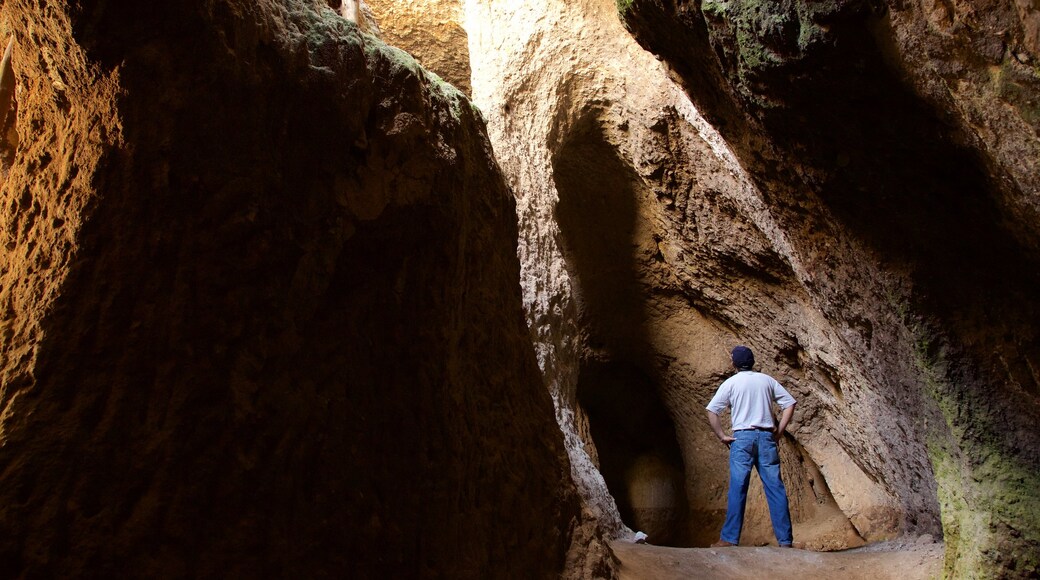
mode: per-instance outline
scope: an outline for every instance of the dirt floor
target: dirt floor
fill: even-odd
[[[866,580],[928,580],[940,577],[943,563],[943,545],[924,538],[920,540],[899,540],[870,545],[840,552],[818,552],[796,549],[782,549],[775,547],[675,548],[636,544],[620,541],[612,543],[611,547],[621,562],[621,580],[717,579],[732,580],[757,578],[810,580],[815,579]]]

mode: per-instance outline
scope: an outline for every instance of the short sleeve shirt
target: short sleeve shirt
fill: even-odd
[[[771,406],[774,402],[782,409],[786,409],[797,402],[780,383],[768,375],[752,371],[741,371],[722,383],[706,409],[717,415],[727,408],[731,408],[732,431],[757,427],[766,428],[774,428],[774,424]]]

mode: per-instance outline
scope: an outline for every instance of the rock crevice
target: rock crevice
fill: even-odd
[[[26,577],[131,576],[154,577],[490,577],[505,569],[520,577],[558,577],[579,507],[550,398],[542,386],[524,323],[519,285],[514,201],[492,155],[480,114],[462,94],[334,12],[324,1],[179,2],[151,6],[122,2],[64,4],[24,0],[4,3],[2,20],[18,39],[19,147],[2,188],[3,226],[0,454],[0,560],[7,575]]]

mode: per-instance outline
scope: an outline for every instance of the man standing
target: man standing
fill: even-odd
[[[756,468],[763,484],[773,528],[779,546],[789,548],[794,540],[785,486],[782,481],[777,443],[782,436],[792,417],[797,402],[776,380],[765,374],[752,371],[754,360],[753,352],[746,346],[736,346],[732,352],[732,362],[738,372],[722,384],[706,408],[711,427],[721,442],[729,447],[730,480],[726,516],[720,538],[712,547],[725,547],[738,545],[743,523],[752,466]],[[733,436],[727,436],[720,425],[719,412],[731,407],[731,420]],[[778,426],[774,424],[771,406],[775,401],[783,412]]]

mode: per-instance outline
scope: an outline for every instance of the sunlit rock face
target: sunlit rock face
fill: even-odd
[[[778,328],[765,331],[778,362],[814,379],[823,400],[818,423],[834,442],[818,447],[809,442],[805,415],[796,433],[816,460],[839,505],[851,505],[827,455],[840,449],[897,502],[896,529],[931,529],[938,504],[946,547],[946,573],[952,577],[1030,577],[1040,572],[1040,441],[1040,318],[1037,289],[1040,278],[1040,118],[1037,114],[1040,80],[1036,70],[1038,8],[1029,2],[680,2],[637,0],[623,3],[624,22],[643,45],[663,58],[699,107],[730,144],[798,258],[797,278],[819,320],[835,331],[824,343],[809,340],[798,329],[784,337]]]
[[[384,33],[387,43],[405,50],[411,54],[427,69],[434,72],[467,94],[471,93],[470,80],[471,74],[467,33],[461,24],[462,11],[461,0],[373,0],[369,3]]]
[[[228,0],[221,2],[42,2],[10,0],[0,10],[5,34],[13,33],[19,144],[0,192],[3,244],[0,248],[0,568],[11,577],[332,578],[424,578],[559,577],[579,507],[550,398],[543,386],[522,315],[514,200],[493,159],[481,118],[462,94],[432,78],[403,53],[362,34],[323,1]]]
[[[471,47],[474,98],[487,118],[497,157],[517,195],[522,281],[529,324],[548,387],[553,394],[579,488],[607,533],[626,535],[619,523],[654,531],[653,543],[701,547],[719,538],[728,481],[726,451],[706,425],[704,406],[730,370],[728,352],[734,344],[747,343],[757,351],[761,369],[778,377],[802,402],[782,454],[798,540],[815,549],[842,548],[912,530],[939,533],[939,511],[925,439],[906,436],[922,418],[941,422],[938,410],[913,385],[909,362],[880,347],[906,335],[894,301],[903,279],[882,269],[861,241],[828,225],[827,215],[805,217],[811,224],[785,224],[773,210],[773,191],[760,188],[720,134],[708,123],[659,61],[638,46],[621,24],[613,1],[586,0],[575,2],[467,2],[465,16]],[[773,541],[762,494],[755,486],[742,542],[750,545]],[[826,265],[838,255],[856,277],[840,302],[824,292],[834,287],[828,277],[843,274]],[[797,237],[817,221],[823,225],[808,242]],[[834,313],[856,312],[855,325]]]

